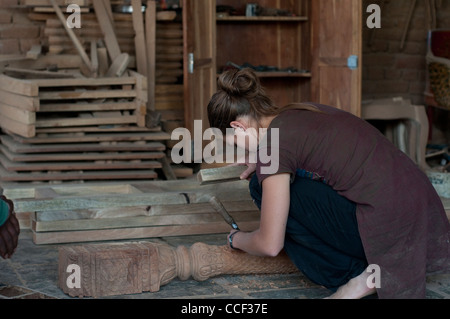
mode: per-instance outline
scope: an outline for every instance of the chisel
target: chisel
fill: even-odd
[[[221,214],[224,219],[232,228],[236,230],[240,230],[233,218],[227,211],[221,202],[214,196],[212,196],[209,201],[216,211]]]

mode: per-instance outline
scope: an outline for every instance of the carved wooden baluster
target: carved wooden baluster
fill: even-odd
[[[155,292],[160,290],[160,286],[165,285],[177,277],[181,280],[186,280],[191,277],[198,281],[203,281],[215,276],[224,275],[267,274],[293,273],[298,271],[284,252],[277,257],[257,257],[238,251],[232,250],[226,246],[218,246],[196,243],[189,248],[182,246],[175,248],[165,244],[142,242],[138,243],[107,245],[89,245],[74,247],[61,247],[59,254],[59,286],[65,293],[75,297],[91,296],[95,297],[125,294],[141,293],[145,291]],[[77,268],[78,272],[73,270]]]

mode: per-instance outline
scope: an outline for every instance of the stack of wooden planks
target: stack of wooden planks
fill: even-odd
[[[131,76],[123,77],[97,78],[43,79],[34,79],[24,80],[11,77],[4,74],[0,74],[0,123],[3,128],[11,132],[24,137],[34,137],[36,133],[56,131],[61,127],[68,128],[123,124],[132,124],[141,127],[145,127],[145,122],[147,95],[147,79],[134,71]]]
[[[155,169],[163,169],[162,160],[166,157],[163,141],[167,139],[167,133],[163,132],[137,128],[133,132],[130,127],[119,127],[115,129],[94,129],[79,133],[43,134],[33,138],[26,138],[13,134],[0,135],[0,181],[5,182],[38,182],[108,180],[138,180],[159,178]]]
[[[154,169],[162,168],[161,160],[165,157],[165,141],[171,137],[159,127],[150,129],[145,127],[147,89],[146,78],[134,71],[131,76],[124,77],[21,80],[0,74],[0,124],[6,134],[2,136],[0,145],[1,181],[50,181],[124,179],[154,179],[158,177]]]
[[[0,76],[0,126],[4,133],[0,138],[0,182],[46,182],[112,180],[138,180],[159,178],[159,168],[167,178],[186,177],[192,175],[193,169],[171,166],[167,147],[172,145],[169,132],[163,131],[167,120],[177,127],[183,126],[183,86],[180,82],[183,72],[183,36],[181,24],[161,16],[159,23],[154,1],[76,0],[24,0],[23,4],[33,10],[28,16],[30,20],[43,24],[42,45],[34,47],[24,58],[12,60],[1,66],[3,72]],[[67,30],[62,22],[71,15],[64,9],[70,4],[76,4],[82,7],[82,28]],[[146,13],[113,13],[114,5],[131,4],[135,7],[147,4]],[[162,117],[155,116],[154,112],[161,113]]]
[[[247,180],[206,186],[201,186],[196,180],[189,179],[178,181],[155,181],[124,183],[96,183],[57,185],[50,186],[40,185],[10,185],[3,188],[3,194],[14,200],[16,213],[23,228],[31,227],[35,244],[47,244],[139,239],[167,236],[193,235],[230,232],[230,227],[209,202],[210,196],[216,196],[233,217],[242,230],[249,231],[257,229],[259,225],[259,213],[249,194]]]

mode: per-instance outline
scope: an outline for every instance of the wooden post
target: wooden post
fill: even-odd
[[[148,100],[147,107],[148,113],[155,111],[155,87],[156,65],[156,1],[152,0],[147,1],[147,6],[145,16],[145,32],[146,42],[147,64],[148,93]]]
[[[94,10],[99,24],[104,35],[104,39],[111,61],[115,61],[121,54],[121,50],[118,43],[114,30],[112,22],[108,14],[108,10],[106,9],[103,1],[93,1]]]
[[[182,246],[175,248],[168,245],[147,242],[139,243],[125,243],[105,245],[104,244],[69,247],[65,246],[59,249],[59,287],[67,294],[73,297],[97,297],[159,291],[161,286],[165,285],[177,277],[181,280],[186,280],[191,277],[200,282],[219,275],[269,274],[283,274],[299,272],[284,252],[277,257],[257,257],[238,251],[232,250],[226,246],[216,246],[197,243],[189,248]]]

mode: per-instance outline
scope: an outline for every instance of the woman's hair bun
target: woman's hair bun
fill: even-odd
[[[230,96],[246,98],[252,98],[261,93],[261,86],[260,81],[255,72],[249,68],[240,70],[236,69],[229,70],[221,74],[218,80],[218,89],[224,91]]]

